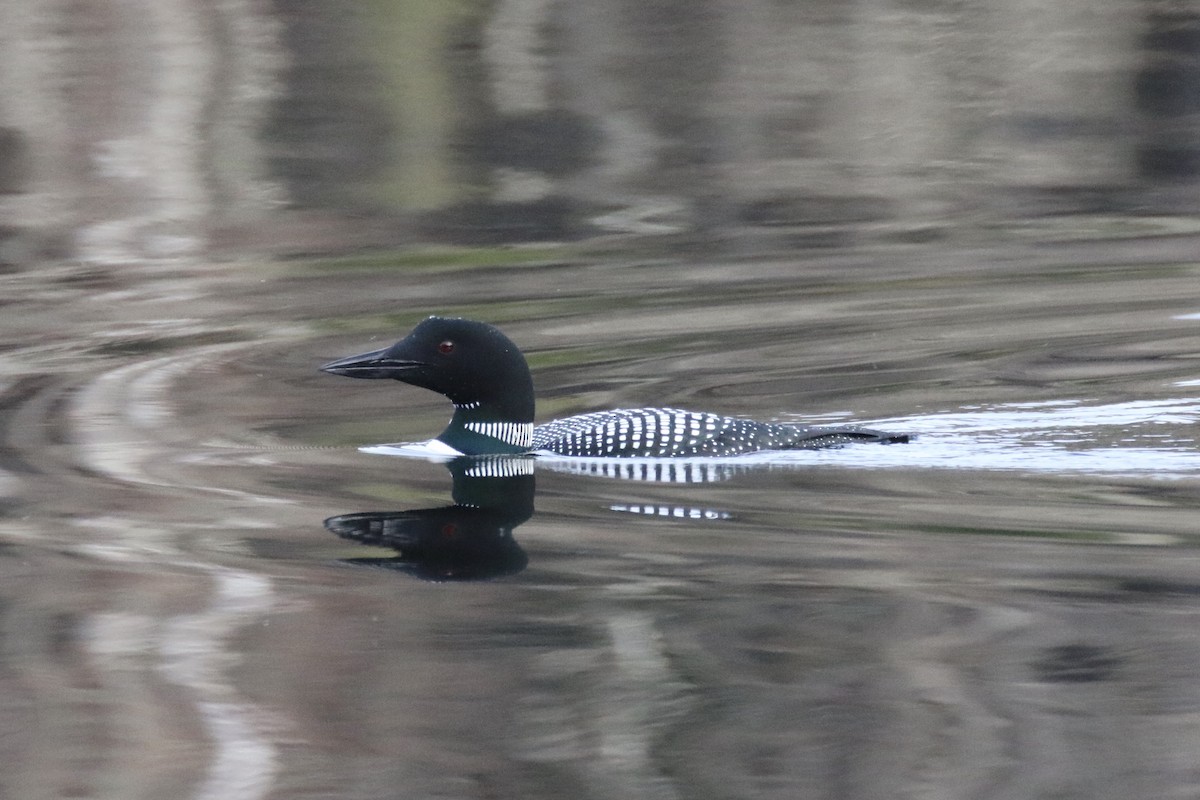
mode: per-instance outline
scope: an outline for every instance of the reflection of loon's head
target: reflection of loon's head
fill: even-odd
[[[517,573],[526,568],[528,557],[512,536],[511,526],[497,525],[497,520],[484,509],[451,506],[443,508],[392,512],[367,512],[339,515],[325,520],[325,527],[336,535],[362,544],[389,548],[397,551],[397,555],[389,557],[347,559],[350,563],[384,567],[404,572],[425,580],[436,581],[461,581],[484,580]]]
[[[513,530],[532,516],[535,485],[531,458],[459,458],[445,464],[453,479],[452,497],[454,504],[435,508],[385,512],[364,512],[339,515],[325,520],[325,528],[340,537],[366,545],[389,548],[398,552],[394,557],[350,559],[351,563],[372,565],[403,571],[425,580],[446,581],[486,580],[523,571],[528,558],[512,536]]]

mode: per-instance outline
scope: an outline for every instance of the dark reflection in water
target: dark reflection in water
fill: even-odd
[[[337,536],[364,545],[398,551],[393,557],[362,557],[345,559],[345,563],[397,570],[430,581],[465,581],[493,579],[517,573],[526,568],[529,559],[514,537],[513,530],[534,515],[535,467],[569,473],[641,482],[686,484],[720,481],[770,466],[734,462],[656,459],[538,459],[534,456],[462,457],[443,461],[453,480],[451,506],[378,512],[368,511],[342,514],[325,519],[325,528]],[[649,516],[686,520],[729,520],[732,514],[718,509],[678,504],[630,501],[612,504],[609,510]]]
[[[392,512],[362,512],[338,515],[325,520],[325,527],[337,536],[366,545],[393,549],[399,553],[391,558],[352,558],[349,563],[399,570],[429,581],[464,581],[490,579],[521,572],[529,560],[513,536],[513,529],[529,519],[534,509],[534,479],[532,458],[459,458],[445,463],[453,478],[452,505]]]

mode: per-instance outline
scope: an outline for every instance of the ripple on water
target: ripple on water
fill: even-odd
[[[876,467],[890,466],[1000,470],[1061,474],[1094,473],[1179,478],[1200,474],[1200,455],[1192,432],[1200,417],[1200,400],[1184,398],[1096,404],[1081,400],[1015,403],[963,408],[957,411],[873,421],[869,424],[916,434],[915,444],[900,454],[889,448],[856,450],[855,463]]]

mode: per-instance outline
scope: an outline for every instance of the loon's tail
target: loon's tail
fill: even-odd
[[[861,442],[883,444],[896,444],[909,443],[911,438],[909,434],[894,434],[882,431],[854,426],[838,427],[815,426],[811,427],[792,426],[798,434],[790,444],[790,449],[814,449],[839,446],[853,442]]]

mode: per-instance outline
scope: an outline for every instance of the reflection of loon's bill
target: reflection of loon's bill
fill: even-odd
[[[442,581],[486,580],[520,572],[527,566],[528,558],[513,536],[513,529],[528,518],[533,508],[525,505],[525,498],[516,498],[514,507],[476,507],[461,505],[397,511],[348,513],[328,518],[324,524],[327,530],[341,538],[364,545],[395,550],[396,556],[342,559],[346,563],[386,568],[404,572],[425,580]]]
[[[405,547],[418,540],[422,531],[415,526],[421,515],[402,511],[393,512],[360,512],[337,515],[327,518],[323,524],[327,530],[344,539],[352,540],[365,545],[398,549]]]
[[[723,481],[755,468],[755,464],[739,460],[734,462],[728,457],[715,457],[700,459],[623,457],[619,458],[598,458],[562,456],[552,453],[538,452],[537,465],[556,472],[653,483],[692,484]]]
[[[610,510],[650,516],[694,520],[728,520],[733,518],[731,513],[715,509],[678,506],[650,503],[629,503],[610,506]]]

